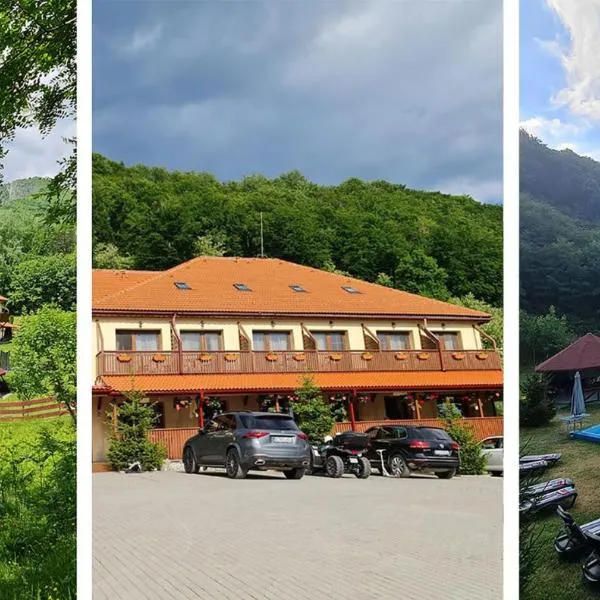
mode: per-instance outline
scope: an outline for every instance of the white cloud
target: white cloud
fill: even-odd
[[[568,108],[574,115],[595,121],[600,120],[600,61],[598,57],[598,39],[600,39],[600,0],[546,0],[548,7],[556,13],[569,35],[567,46],[556,40],[544,43],[545,48],[560,59],[566,78],[566,86],[557,92],[552,99],[555,105]]]
[[[37,176],[42,177],[52,177],[60,170],[58,162],[69,154],[71,150],[70,146],[64,142],[64,138],[75,137],[75,123],[71,121],[61,121],[56,126],[53,132],[43,139],[37,128],[29,128],[18,131],[13,142],[8,147],[8,154],[4,160],[3,179],[8,182],[18,179]]]
[[[557,118],[549,119],[541,117],[533,117],[520,122],[520,127],[536,137],[546,140],[549,138],[555,139],[560,138],[564,139],[565,136],[571,136],[580,134],[585,130],[585,126],[572,123],[567,123]]]
[[[122,48],[124,53],[130,55],[137,55],[143,52],[154,48],[162,36],[163,29],[161,24],[158,24],[150,28],[141,28],[134,31],[130,39],[126,41]]]

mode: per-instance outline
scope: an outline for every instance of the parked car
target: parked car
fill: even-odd
[[[367,479],[371,473],[371,463],[364,455],[368,449],[369,439],[365,434],[349,432],[344,432],[333,438],[329,436],[321,446],[312,446],[312,452],[310,470],[314,473],[322,470],[328,477],[337,478],[341,477],[346,473],[354,474],[358,479]]]
[[[409,477],[412,472],[419,471],[434,473],[438,477],[444,479],[451,479],[456,473],[460,464],[459,451],[459,446],[446,431],[440,428],[413,426],[377,426],[369,429],[365,432],[370,439],[367,455],[373,468],[382,470],[381,457],[377,450],[383,450],[382,454],[386,469],[390,475],[397,477]]]
[[[486,458],[486,470],[493,476],[503,476],[503,436],[495,436],[484,439],[481,443],[482,452]]]
[[[186,473],[197,473],[201,467],[224,467],[228,477],[237,479],[244,478],[250,470],[281,470],[288,479],[302,479],[310,462],[310,448],[305,434],[300,431],[292,417],[285,414],[243,411],[224,413],[216,417],[194,436],[186,441],[183,450],[183,462]]]

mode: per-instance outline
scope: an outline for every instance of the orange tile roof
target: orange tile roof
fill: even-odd
[[[212,393],[238,391],[242,392],[275,391],[292,391],[298,388],[301,382],[301,375],[293,373],[281,374],[230,374],[208,375],[141,375],[133,377],[127,376],[104,376],[97,382],[96,389],[111,388],[116,391],[123,392],[134,389],[150,393],[180,393],[185,392],[196,393],[201,390]],[[387,390],[406,390],[410,389],[435,390],[495,389],[503,386],[503,373],[499,371],[433,371],[431,372],[371,372],[319,373],[314,375],[316,385],[323,390],[345,390],[354,389],[366,391]]]
[[[94,275],[93,312],[166,313],[185,313],[219,315],[282,315],[383,316],[395,318],[416,317],[470,319],[482,322],[489,320],[489,316],[484,313],[409,293],[277,259],[199,257],[166,271],[149,275],[136,272],[131,276],[118,272],[95,271]],[[247,285],[253,291],[240,291],[234,287],[235,282]],[[185,282],[192,289],[177,289],[175,282]],[[348,293],[342,286],[352,286],[361,293]],[[291,285],[300,285],[306,292],[292,291]]]
[[[105,269],[94,269],[92,272],[92,279],[93,295],[94,299],[98,299],[115,294],[122,290],[140,283],[145,280],[160,273],[153,271],[119,270]]]

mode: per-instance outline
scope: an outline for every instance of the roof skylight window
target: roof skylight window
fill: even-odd
[[[354,294],[360,294],[361,292],[355,288],[351,286],[342,286],[342,289],[349,293]]]
[[[177,281],[176,283],[175,281],[175,285],[178,289],[185,290],[190,290],[191,288],[188,283],[181,281]]]
[[[246,284],[240,283],[233,283],[234,287],[239,291],[247,292],[251,292],[252,290]]]
[[[294,292],[303,293],[307,292],[306,291],[302,286],[297,284],[294,284],[289,286]]]

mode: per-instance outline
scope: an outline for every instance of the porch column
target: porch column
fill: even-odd
[[[355,389],[354,391],[353,389],[352,396],[348,401],[349,414],[351,423],[351,428],[353,432],[356,431],[355,408],[355,402],[357,394]]]
[[[414,404],[415,408],[415,413],[416,419],[420,419],[421,418],[420,411],[420,401],[417,396],[417,394],[415,394]]]
[[[117,410],[116,400],[114,401],[112,405],[112,419],[113,431],[115,438],[117,434],[118,421]]]
[[[198,404],[198,425],[200,429],[204,429],[204,417],[203,413],[204,407],[204,393],[203,389],[200,393]]]
[[[477,398],[477,399],[479,411],[479,417],[484,417],[483,404],[480,397]]]

